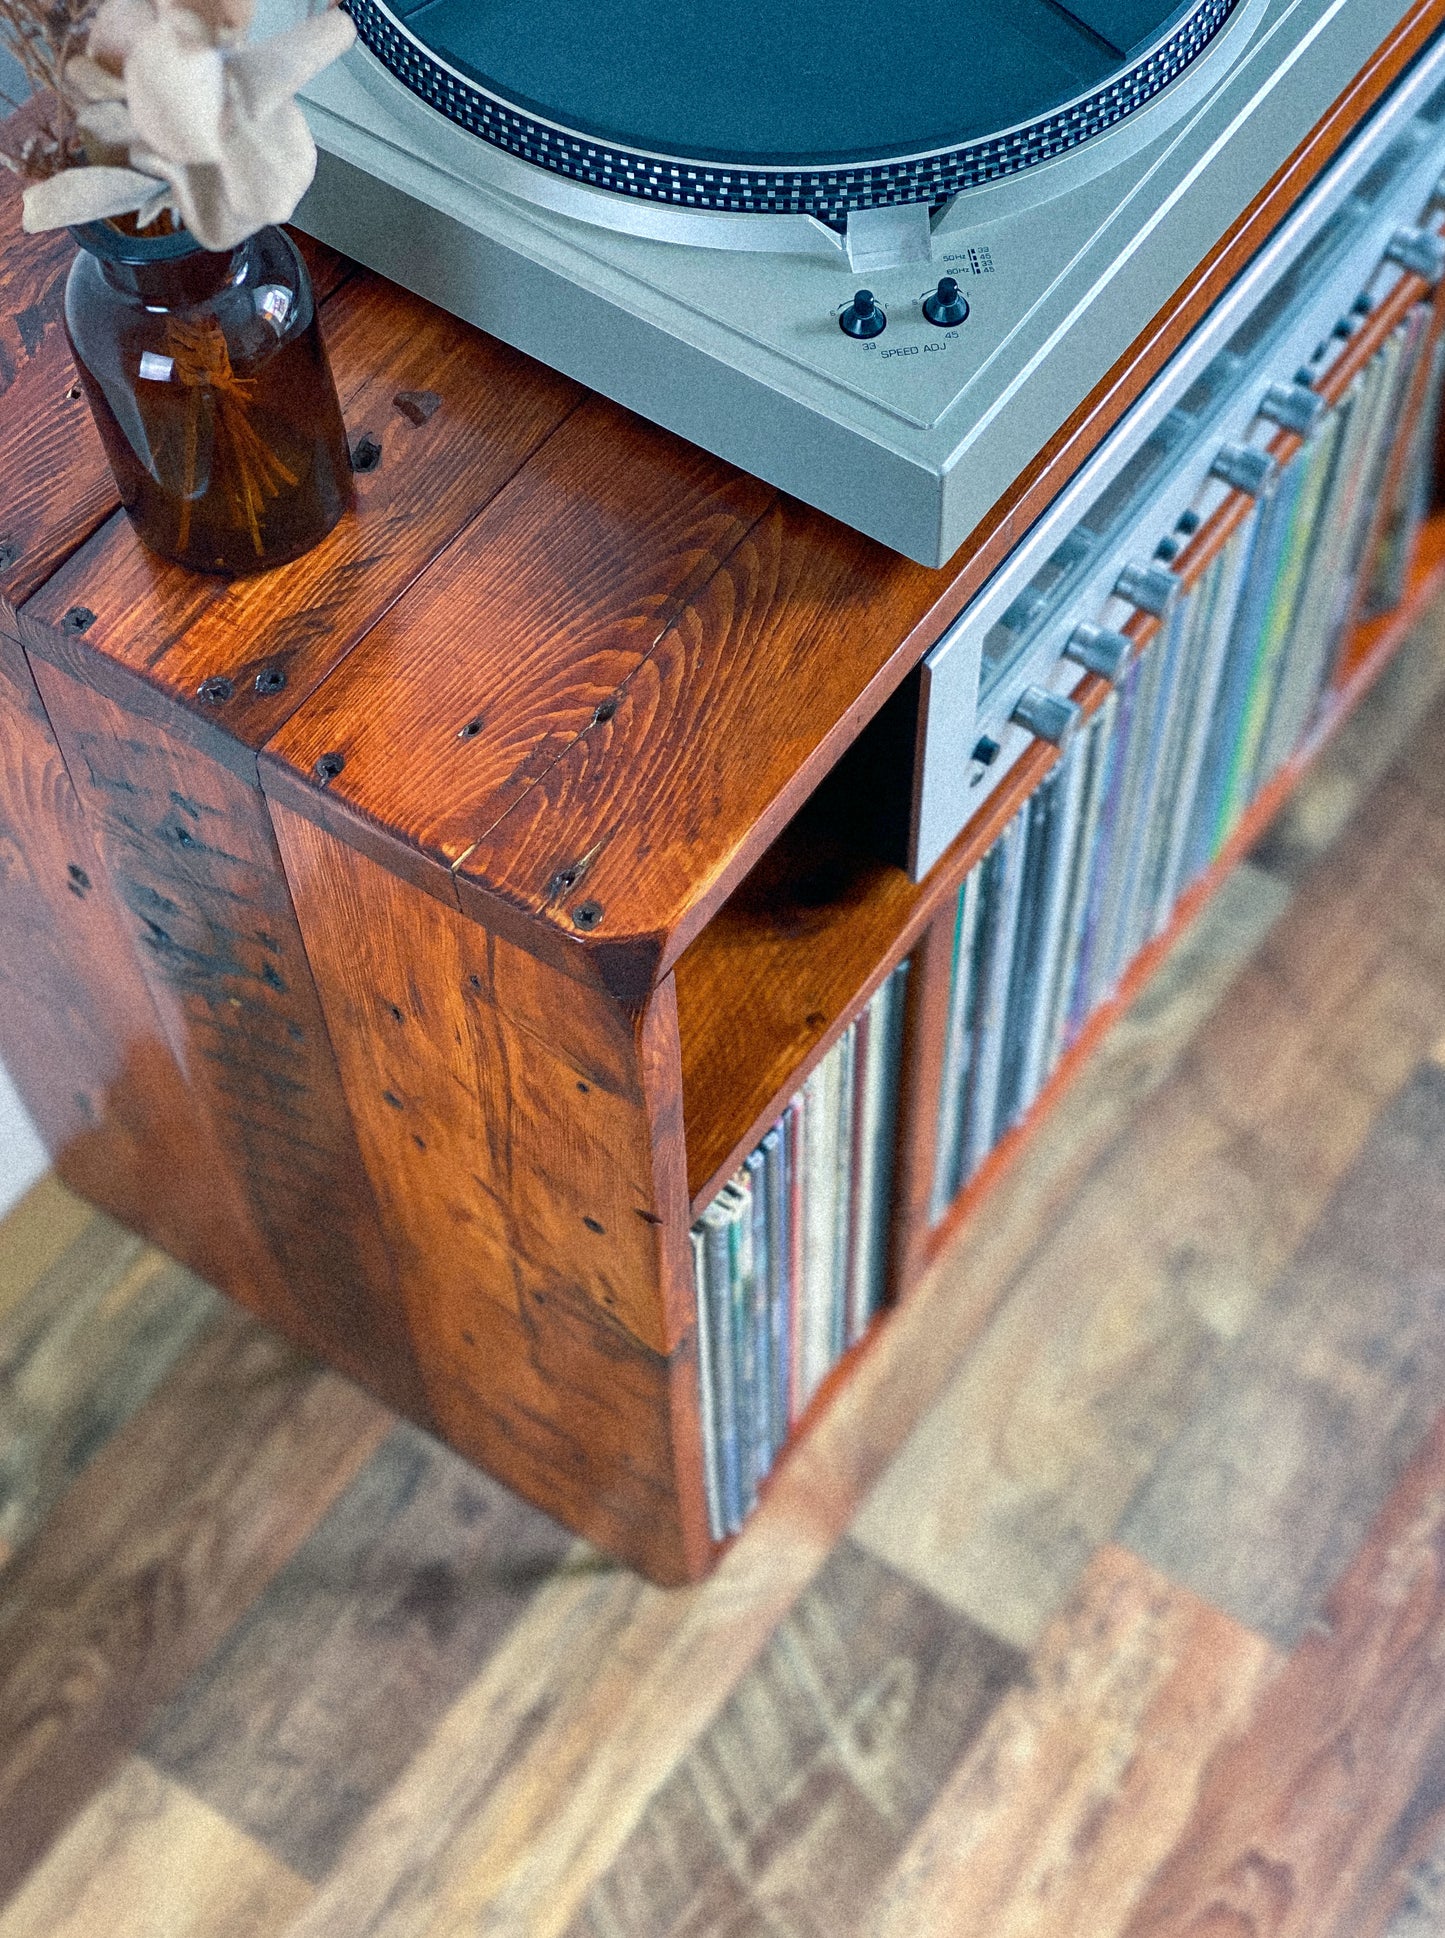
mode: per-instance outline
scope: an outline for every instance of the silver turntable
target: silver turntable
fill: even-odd
[[[893,0],[789,0],[619,0],[603,14],[579,0],[348,0],[362,43],[306,92],[322,165],[296,220],[311,233],[531,354],[926,564],[942,563],[1266,183],[1407,11],[1407,0],[1055,0]],[[260,32],[283,25],[311,0],[263,0]]]

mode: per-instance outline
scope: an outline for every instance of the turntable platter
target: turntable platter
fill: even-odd
[[[602,188],[696,208],[804,212],[835,218],[855,209],[946,196],[1043,161],[1116,124],[1176,80],[1227,20],[1237,0],[1007,0],[797,0],[615,0],[604,10],[584,0],[348,0],[363,40],[411,90],[472,133],[535,164]]]

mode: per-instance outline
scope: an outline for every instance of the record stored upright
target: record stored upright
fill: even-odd
[[[693,1578],[711,1564],[689,1227],[901,960],[911,955],[891,1295],[907,1301],[1032,1122],[1010,1129],[941,1220],[931,1211],[957,889],[1058,757],[1042,742],[1026,753],[920,884],[818,809],[843,758],[873,759],[865,729],[1181,342],[1445,16],[1432,0],[1418,7],[1298,156],[942,574],[911,565],[335,259],[317,265],[349,429],[380,456],[361,465],[361,511],[306,561],[229,590],[157,564],[132,539],[70,386],[55,297],[66,247],[51,237],[12,241],[0,262],[10,314],[29,319],[0,408],[3,895],[0,1046],[70,1182],[569,1522],[661,1580]],[[1445,566],[1445,526],[1430,518],[1395,612],[1352,627],[1309,744],[1265,785],[1172,917],[1184,921],[1280,800],[1301,763],[1375,673]],[[1431,288],[1408,268],[1342,345],[1319,389],[1341,395]],[[1168,942],[1152,937],[1048,1080],[1037,1114]],[[1240,491],[1174,562],[1186,578],[1246,509]],[[846,1485],[862,1487],[899,1428],[895,1417],[861,1445]],[[857,1362],[850,1355],[817,1393],[795,1439]],[[888,1356],[895,1333],[885,1316],[857,1351]],[[1108,689],[1091,675],[1074,697],[1092,715]],[[1430,359],[1421,359],[1404,419],[1424,403]],[[1146,648],[1159,622],[1139,615],[1125,629]]]

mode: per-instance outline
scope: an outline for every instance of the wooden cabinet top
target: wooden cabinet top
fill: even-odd
[[[61,661],[252,776],[259,758],[268,788],[438,897],[630,1003],[666,974],[840,754],[1225,286],[1364,112],[1445,16],[1445,0],[1422,0],[1310,139],[941,572],[920,567],[686,444],[325,250],[311,250],[327,341],[357,462],[358,508],[307,558],[261,577],[230,583],[196,576],[148,554],[125,520],[70,364],[60,317],[70,238],[21,236],[16,186],[0,181],[0,621],[43,657]]]

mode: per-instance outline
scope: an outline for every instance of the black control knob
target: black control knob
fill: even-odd
[[[887,326],[886,315],[878,305],[873,293],[865,288],[856,292],[852,302],[840,315],[840,326],[845,333],[854,338],[867,339],[880,335]]]
[[[969,305],[961,293],[956,279],[950,276],[941,278],[935,291],[923,300],[924,317],[932,324],[939,327],[951,327],[962,323],[969,316]]]

